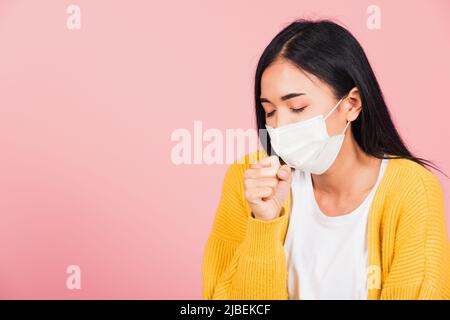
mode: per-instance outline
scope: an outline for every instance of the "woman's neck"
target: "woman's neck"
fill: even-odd
[[[339,153],[337,157],[329,169],[324,173],[320,175],[312,174],[312,179],[314,190],[320,193],[330,194],[339,198],[343,198],[356,192],[363,192],[371,189],[376,182],[379,170],[381,160],[366,154],[359,146],[351,134],[349,130],[345,137]]]

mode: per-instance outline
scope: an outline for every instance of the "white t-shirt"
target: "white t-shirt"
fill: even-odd
[[[376,183],[364,200],[355,210],[347,214],[334,217],[326,216],[320,209],[315,199],[310,173],[295,169],[293,173],[292,189],[293,195],[292,210],[284,247],[286,255],[288,274],[288,287],[289,299],[293,300],[304,299],[350,299],[354,300],[367,299],[367,267],[368,263],[367,250],[367,225],[369,212],[373,197],[385,170],[388,160],[383,158]]]

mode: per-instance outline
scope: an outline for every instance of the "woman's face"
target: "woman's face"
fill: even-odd
[[[321,114],[325,117],[338,101],[332,91],[331,87],[313,75],[303,71],[286,60],[278,59],[264,70],[261,81],[261,103],[264,109],[266,116],[266,124],[274,128],[309,119],[313,117]],[[329,116],[326,120],[328,135],[335,135],[341,133],[345,127],[346,123],[346,113],[343,107],[346,102],[345,98],[336,109]]]

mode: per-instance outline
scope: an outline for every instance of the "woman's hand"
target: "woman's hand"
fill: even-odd
[[[250,169],[245,170],[244,179],[245,197],[249,204],[255,218],[263,220],[271,220],[277,218],[281,211],[281,207],[287,198],[289,194],[292,176],[291,169],[287,164],[280,167],[279,159],[276,155],[263,159],[251,165]]]

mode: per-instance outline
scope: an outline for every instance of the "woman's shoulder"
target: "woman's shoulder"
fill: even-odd
[[[389,160],[391,168],[390,174],[403,183],[409,183],[423,185],[429,185],[433,186],[438,187],[440,186],[439,181],[435,174],[427,168],[413,160],[405,158],[394,158]]]
[[[425,201],[441,201],[443,198],[443,194],[442,187],[436,175],[427,168],[413,160],[402,158],[394,158],[388,160],[389,162],[385,174],[387,178],[386,188],[393,193],[398,195],[398,199],[402,199],[402,201],[417,201],[421,199]]]

